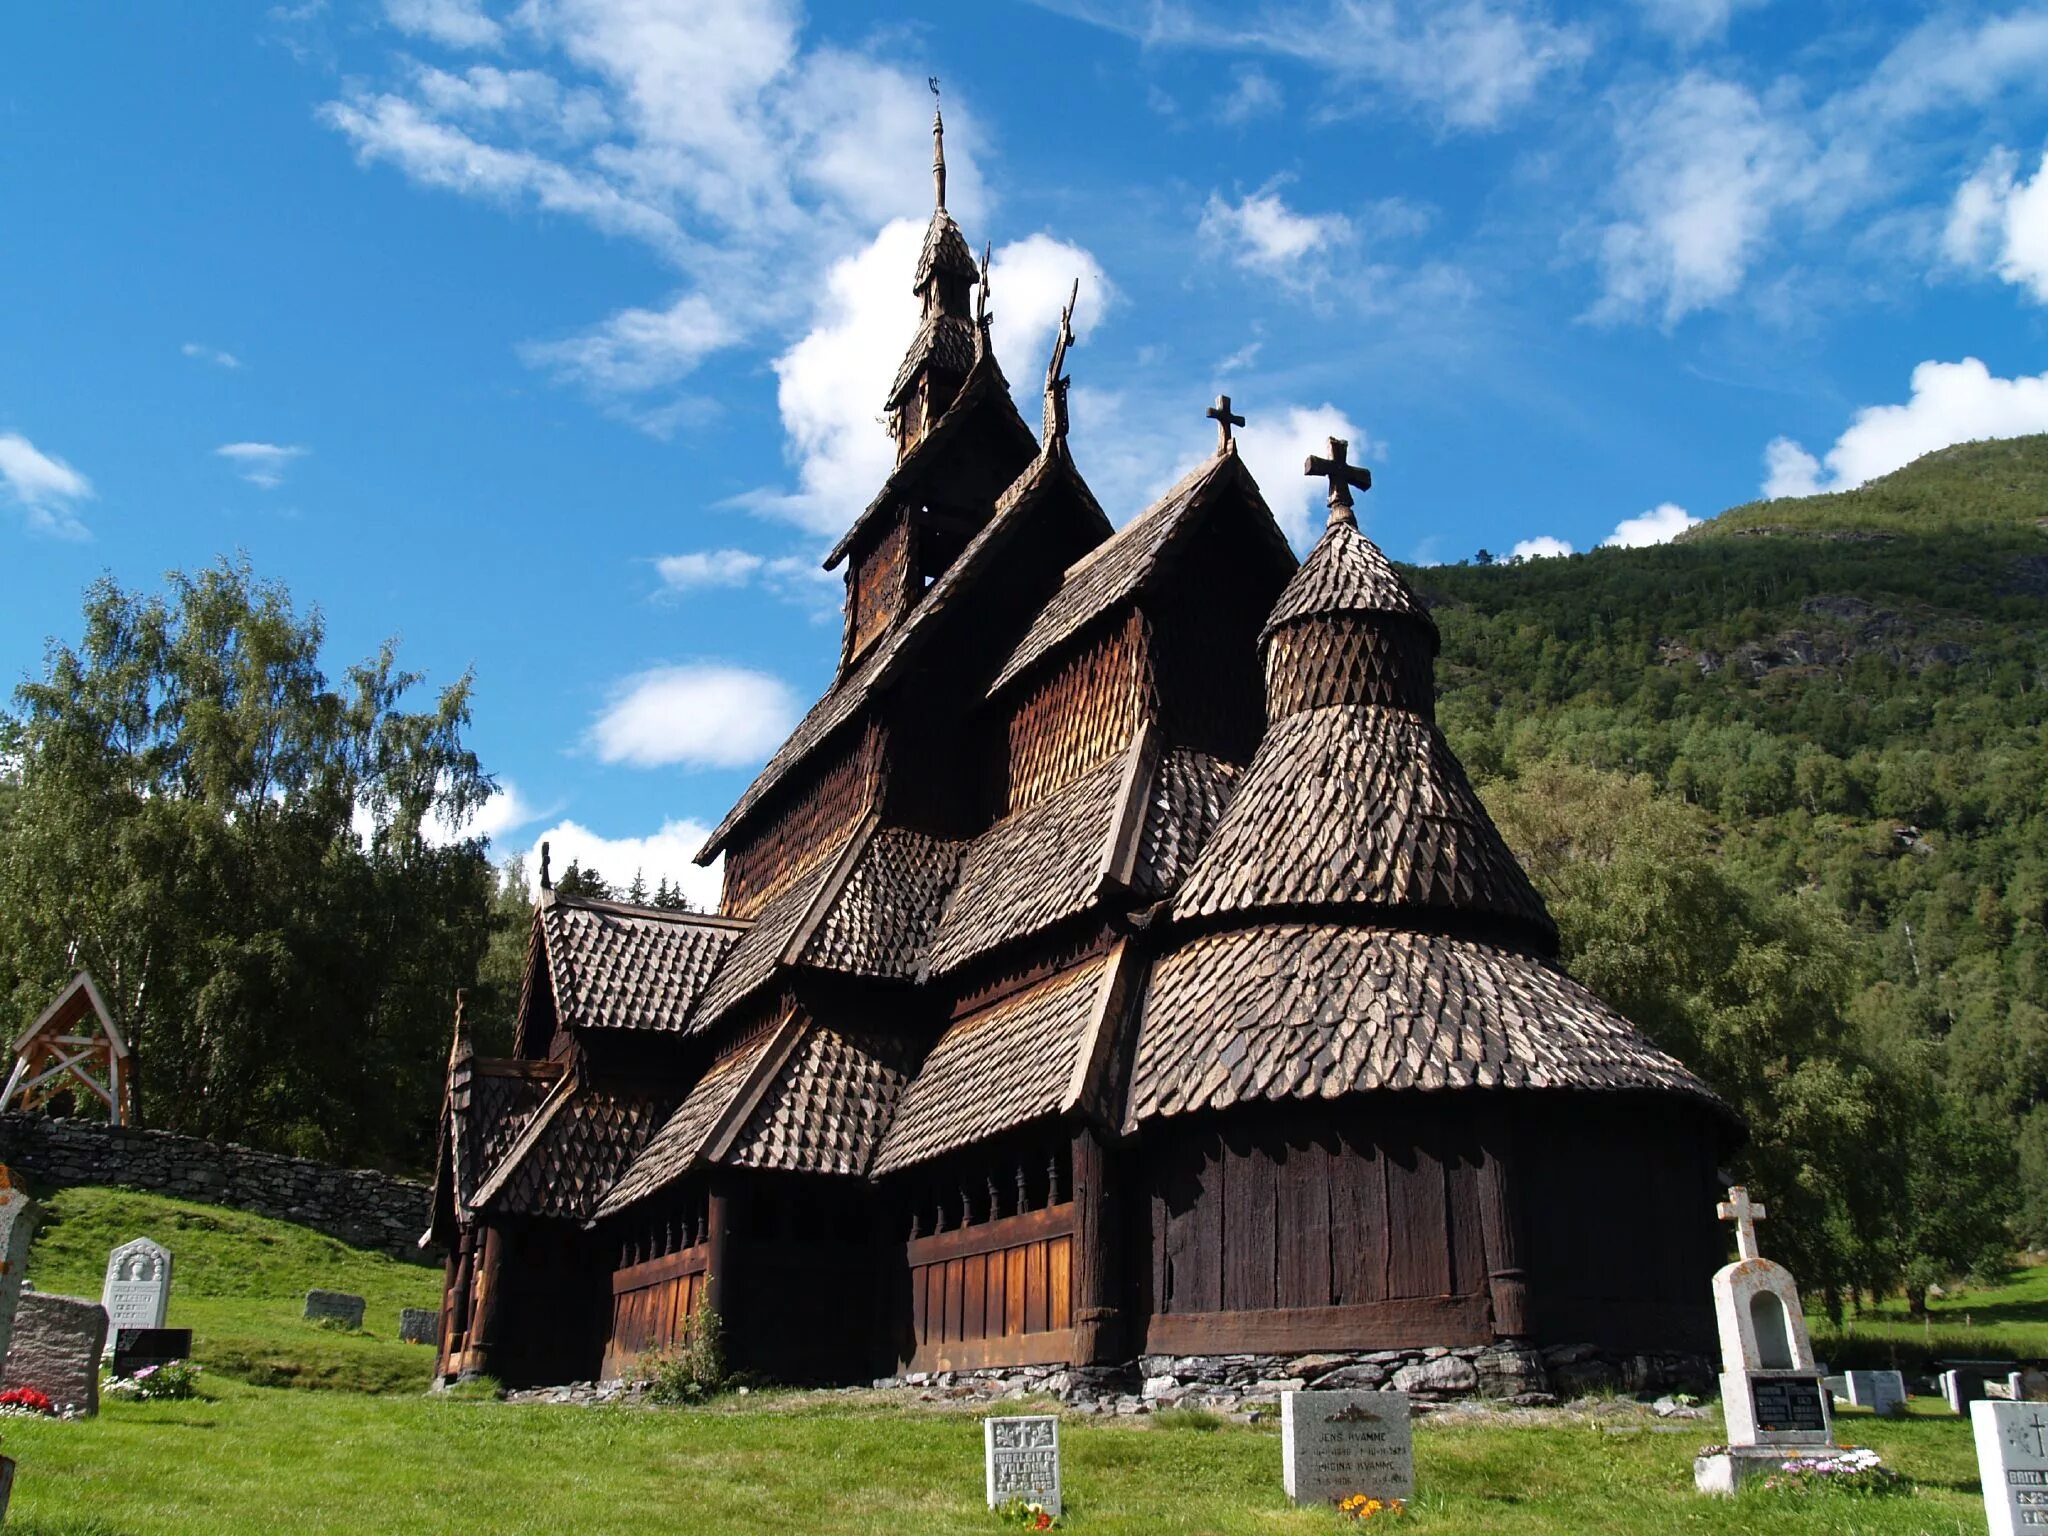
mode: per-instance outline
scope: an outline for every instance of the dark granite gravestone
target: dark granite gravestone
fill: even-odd
[[[438,1309],[424,1308],[403,1308],[400,1315],[399,1336],[401,1342],[433,1345],[438,1343],[439,1335],[440,1313]]]
[[[116,1327],[110,1370],[117,1377],[131,1376],[142,1369],[190,1359],[193,1330],[182,1328],[132,1328]]]
[[[362,1296],[315,1288],[307,1292],[304,1315],[307,1320],[319,1322],[335,1322],[350,1330],[356,1330],[362,1327],[366,1306],[365,1300]]]

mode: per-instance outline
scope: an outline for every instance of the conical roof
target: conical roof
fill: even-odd
[[[1283,590],[1267,620],[1264,634],[1303,618],[1340,613],[1373,613],[1409,617],[1435,628],[1424,605],[1379,548],[1349,520],[1334,519],[1303,564]]]
[[[913,290],[921,293],[934,274],[941,273],[958,277],[971,282],[978,278],[979,268],[957,223],[945,208],[939,207],[934,211],[926,233],[916,268]]]

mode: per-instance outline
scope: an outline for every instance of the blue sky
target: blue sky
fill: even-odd
[[[136,587],[238,549],[328,618],[333,671],[390,637],[436,683],[476,670],[475,744],[505,789],[484,822],[502,853],[548,837],[614,876],[674,874],[832,669],[839,588],[816,561],[887,470],[880,399],[910,329],[909,269],[930,204],[928,75],[943,79],[952,206],[972,242],[993,242],[997,352],[1023,395],[1035,393],[1059,300],[1080,276],[1072,445],[1106,507],[1123,522],[1211,444],[1203,408],[1224,389],[1248,417],[1245,456],[1298,541],[1314,506],[1301,453],[1335,430],[1376,470],[1366,527],[1394,555],[1419,561],[1654,538],[1756,495],[1850,485],[1955,439],[2048,430],[2048,8],[1732,0],[1624,0],[1594,8],[1509,0],[1071,0],[932,9],[668,0],[343,0],[144,7],[83,2],[0,14],[0,660],[11,677],[37,667],[46,635],[75,637],[80,591],[102,571]]]

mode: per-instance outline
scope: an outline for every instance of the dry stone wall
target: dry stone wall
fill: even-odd
[[[430,1190],[423,1183],[365,1170],[348,1170],[167,1132],[20,1113],[0,1114],[0,1161],[57,1186],[104,1183],[219,1205],[310,1227],[351,1244],[412,1262],[439,1262],[440,1253],[419,1248],[416,1241],[428,1222]]]

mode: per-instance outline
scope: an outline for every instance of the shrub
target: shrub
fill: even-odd
[[[675,1404],[701,1401],[724,1390],[730,1381],[724,1353],[722,1319],[710,1306],[700,1306],[692,1317],[688,1338],[684,1344],[654,1353],[643,1366],[651,1400],[659,1404]]]
[[[190,1361],[173,1361],[162,1365],[145,1367],[130,1377],[114,1377],[103,1388],[105,1395],[144,1400],[180,1400],[195,1397],[202,1367]]]

